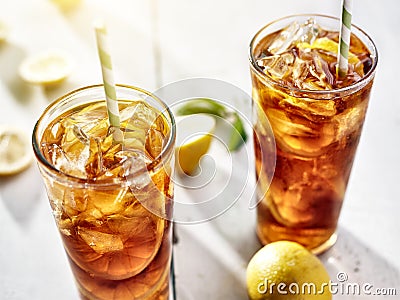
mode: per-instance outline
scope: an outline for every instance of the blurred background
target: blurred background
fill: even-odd
[[[203,77],[223,80],[239,87],[250,94],[251,90],[248,62],[248,45],[255,32],[270,21],[289,14],[316,13],[340,16],[341,1],[289,0],[272,1],[258,0],[184,0],[15,0],[11,1],[1,0],[0,17],[0,84],[0,123],[19,127],[29,135],[41,112],[51,101],[73,89],[102,82],[92,23],[97,18],[103,18],[108,26],[116,82],[138,86],[151,91],[178,80],[196,77]],[[379,54],[378,69],[363,134],[360,142],[340,220],[338,245],[321,257],[331,273],[345,270],[353,281],[363,282],[375,280],[381,287],[399,287],[400,252],[399,227],[400,202],[398,188],[400,160],[400,103],[395,95],[400,61],[397,57],[400,46],[400,3],[396,0],[375,1],[371,0],[354,0],[353,23],[365,30],[376,43]],[[34,165],[22,174],[0,179],[0,299],[76,299],[76,292],[38,173]],[[239,201],[230,211],[214,220],[203,224],[177,227],[178,243],[175,248],[176,277],[178,299],[245,299],[245,270],[248,260],[260,246],[254,234],[255,211],[249,211],[246,204]],[[33,55],[53,49],[61,50],[70,57],[73,69],[65,81],[53,87],[30,84],[21,79],[18,72],[21,62]]]

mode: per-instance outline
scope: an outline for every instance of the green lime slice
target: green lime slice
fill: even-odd
[[[211,115],[219,117],[224,119],[232,125],[232,129],[230,135],[228,143],[228,149],[231,151],[235,151],[239,150],[242,145],[247,141],[247,135],[244,126],[243,122],[239,115],[230,108],[214,100],[206,98],[196,98],[187,101],[177,110],[176,114],[179,116],[202,113]]]

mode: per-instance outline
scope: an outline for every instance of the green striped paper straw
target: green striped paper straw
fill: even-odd
[[[338,64],[337,71],[339,78],[342,78],[346,76],[348,71],[348,60],[349,50],[351,31],[352,7],[352,0],[343,0],[342,7],[341,24],[341,28],[339,38]]]
[[[111,59],[109,46],[107,38],[107,30],[105,25],[101,22],[96,22],[95,27],[96,37],[98,52],[101,64],[102,74],[106,98],[106,102],[107,106],[108,116],[110,124],[115,130],[113,136],[115,142],[122,142],[122,133],[120,129],[120,121],[119,110],[114,79]]]

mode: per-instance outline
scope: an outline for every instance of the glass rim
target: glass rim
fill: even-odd
[[[141,88],[124,84],[116,84],[116,89],[121,88],[142,93],[156,101],[163,107],[162,114],[167,113],[169,120],[170,130],[167,142],[162,148],[161,153],[148,164],[124,178],[113,178],[97,181],[90,181],[87,179],[74,176],[62,171],[58,169],[50,162],[45,158],[40,149],[41,136],[38,136],[38,130],[45,117],[51,110],[61,104],[66,99],[85,91],[98,88],[103,88],[104,84],[96,84],[76,89],[58,98],[48,105],[42,113],[38,120],[35,124],[32,135],[32,144],[34,152],[38,162],[42,165],[47,173],[53,177],[57,177],[57,181],[62,182],[67,182],[76,185],[81,185],[85,187],[103,187],[118,186],[120,187],[123,182],[125,187],[131,185],[130,181],[144,172],[149,172],[156,171],[158,167],[162,166],[167,158],[174,153],[174,145],[176,137],[176,125],[174,117],[170,109],[167,104],[155,95]]]
[[[369,42],[373,51],[371,54],[373,58],[373,62],[369,71],[359,80],[351,84],[351,85],[339,88],[335,88],[330,90],[310,90],[293,87],[288,86],[270,77],[263,72],[256,62],[257,61],[253,54],[254,50],[257,45],[255,43],[257,39],[264,31],[266,29],[273,25],[285,20],[298,17],[318,17],[338,21],[340,25],[340,19],[336,17],[322,14],[304,13],[306,14],[294,14],[279,18],[266,24],[262,28],[257,31],[251,40],[249,46],[249,60],[252,71],[258,76],[269,83],[291,93],[299,93],[311,95],[322,96],[338,93],[345,93],[354,90],[360,89],[370,81],[374,76],[378,61],[378,53],[376,45],[369,35],[357,25],[351,24],[352,28],[356,28]]]

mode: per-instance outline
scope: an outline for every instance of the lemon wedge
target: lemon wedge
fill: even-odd
[[[186,116],[177,117],[176,121],[177,125],[177,132],[176,153],[177,169],[189,175],[194,174],[198,167],[201,157],[206,154],[210,146],[212,139],[212,135],[215,129],[216,123],[215,119],[211,116],[206,114],[195,114]]]
[[[8,35],[8,28],[5,23],[0,20],[0,42],[2,42],[6,40]]]
[[[60,83],[69,76],[72,70],[72,64],[71,60],[68,55],[63,52],[59,51],[49,51],[42,53],[29,57],[22,62],[19,69],[19,73],[22,78],[27,82],[35,84],[50,85],[54,85]]]
[[[27,168],[30,164],[32,160],[30,139],[26,136],[24,132],[16,128],[2,125],[0,128],[0,175],[9,175],[16,174]]]
[[[320,49],[337,54],[338,54],[338,43],[326,37],[322,37],[324,38],[319,38],[314,41],[310,46],[310,44],[305,42],[297,44],[297,47],[300,48]],[[350,64],[355,64],[359,62],[359,60],[357,56],[350,52],[349,53],[348,60]]]
[[[253,256],[248,265],[247,270],[247,287],[249,299],[254,300],[282,300],[286,299],[297,300],[332,300],[332,295],[329,288],[330,280],[329,274],[320,260],[300,244],[288,241],[278,241],[267,245],[262,248]]]

